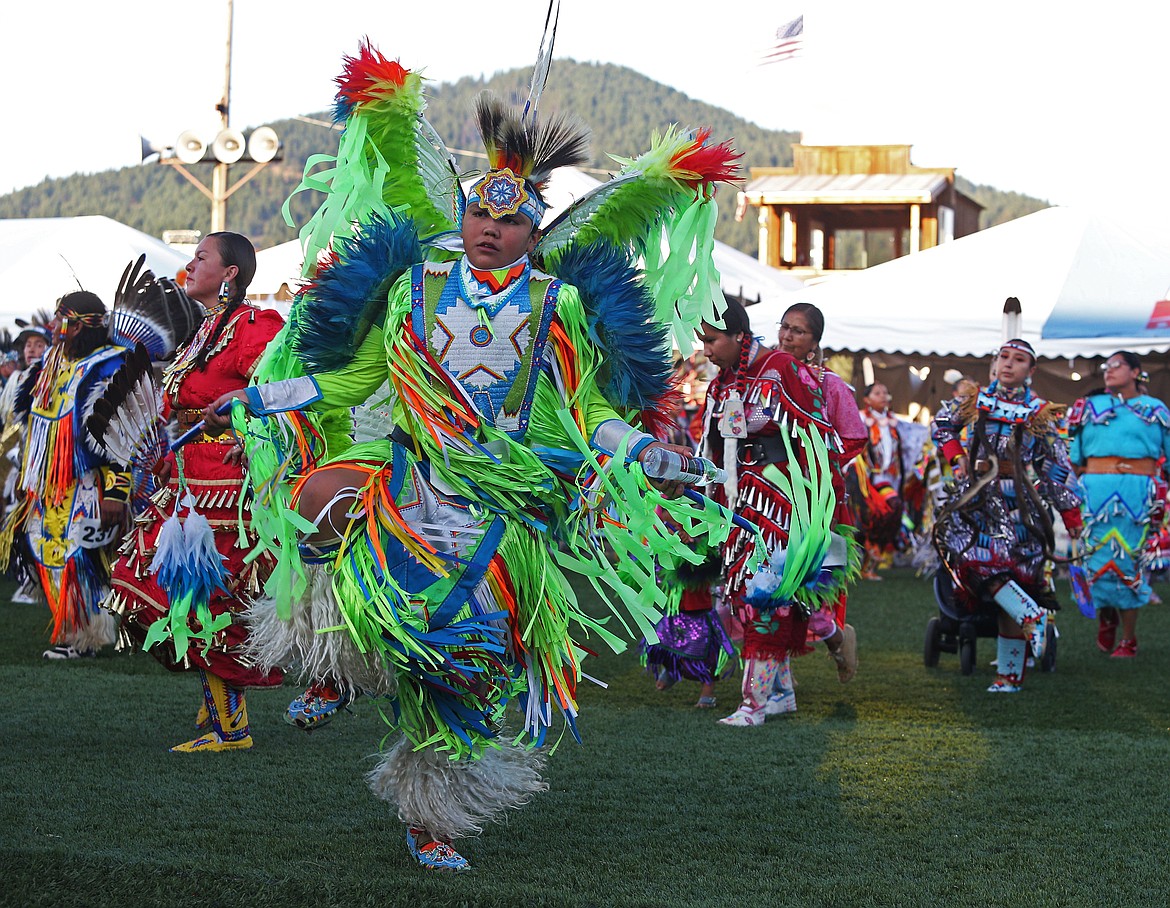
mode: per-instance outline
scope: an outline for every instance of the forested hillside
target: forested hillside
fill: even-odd
[[[593,167],[612,172],[618,167],[607,155],[634,156],[647,148],[651,134],[672,122],[685,127],[710,126],[716,139],[734,137],[735,147],[743,153],[744,174],[752,166],[790,166],[798,132],[765,130],[722,109],[699,102],[623,66],[557,60],[541,106],[545,111],[568,110],[592,127]],[[166,229],[208,229],[210,205],[206,198],[171,167],[147,165],[49,180],[0,198],[0,218],[55,217],[102,214],[158,237]],[[308,155],[335,152],[338,133],[319,123],[285,119],[271,124],[283,141],[283,160],[268,165],[232,196],[228,203],[229,228],[249,235],[261,249],[296,237],[281,215],[282,204],[299,182]],[[473,95],[487,87],[509,99],[526,92],[530,72],[518,68],[485,80],[469,78],[430,86],[428,117],[453,150],[480,147],[470,114]],[[960,180],[960,189],[985,205],[983,228],[1047,207],[1043,201]],[[719,240],[755,255],[757,229],[754,217],[734,222],[735,192],[728,186],[720,194]],[[302,223],[315,208],[320,195],[309,191],[295,196],[290,207],[296,223]],[[208,186],[211,182],[211,164],[199,164],[190,169]],[[469,170],[483,165],[481,159],[459,154],[461,167]],[[249,164],[232,167],[229,186],[243,177]],[[327,122],[330,114],[317,112],[309,118]]]

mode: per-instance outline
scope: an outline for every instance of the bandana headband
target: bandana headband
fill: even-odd
[[[62,309],[58,314],[61,318],[61,325],[67,322],[74,322],[83,326],[83,328],[102,328],[105,324],[105,312],[76,312],[70,309]]]

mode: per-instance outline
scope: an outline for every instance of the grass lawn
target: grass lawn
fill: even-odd
[[[720,682],[718,711],[695,710],[696,685],[656,692],[632,653],[590,660],[585,671],[610,683],[607,691],[588,684],[581,692],[583,747],[566,738],[549,761],[550,790],[506,824],[462,845],[476,869],[459,877],[423,874],[408,860],[399,823],[363,784],[384,727],[375,702],[359,700],[352,714],[310,735],[283,724],[281,714],[297,685],[248,695],[255,748],[244,753],[177,755],[166,748],[188,738],[199,696],[196,676],[167,674],[150,656],[110,654],[71,663],[43,662],[47,610],[8,603],[11,585],[0,583],[0,735],[0,905],[387,906],[978,906],[1166,905],[1170,883],[1165,844],[1170,827],[1170,715],[1165,671],[1170,661],[1170,613],[1162,606],[1149,607],[1139,623],[1140,657],[1110,661],[1094,645],[1095,626],[1070,606],[1061,613],[1056,672],[1030,674],[1021,695],[988,695],[995,641],[981,638],[975,675],[961,676],[958,656],[944,653],[936,670],[923,667],[925,622],[937,612],[927,582],[895,570],[884,581],[859,584],[851,600],[850,619],[859,631],[861,671],[842,687],[822,650],[795,662],[799,712],[757,728],[730,729],[714,723],[738,701],[738,679]]]

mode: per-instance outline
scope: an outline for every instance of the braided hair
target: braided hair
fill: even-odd
[[[726,308],[723,314],[723,327],[715,330],[728,336],[742,334],[739,357],[733,370],[721,370],[715,381],[716,387],[721,388],[734,379],[735,387],[742,399],[746,388],[746,370],[754,337],[751,329],[750,320],[743,305],[738,300],[725,295]]]
[[[235,265],[238,270],[233,282],[235,290],[227,296],[227,305],[207,343],[201,349],[195,359],[194,368],[205,371],[210,351],[214,350],[219,339],[234,314],[246,301],[246,291],[255,274],[257,265],[255,248],[247,238],[237,233],[224,231],[208,234],[206,239],[214,239],[221,259],[224,265]]]

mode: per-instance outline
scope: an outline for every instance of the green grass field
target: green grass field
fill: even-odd
[[[694,684],[657,693],[631,653],[592,660],[585,669],[610,683],[607,691],[588,684],[581,693],[583,747],[566,738],[549,761],[550,790],[509,822],[461,845],[476,869],[459,877],[423,874],[408,859],[399,825],[361,779],[385,730],[375,703],[361,699],[352,714],[310,735],[283,724],[281,714],[297,685],[248,696],[255,748],[230,754],[171,755],[166,748],[188,738],[199,696],[196,676],[167,674],[150,656],[109,654],[72,663],[43,662],[47,610],[9,604],[10,585],[0,585],[0,674],[5,702],[0,717],[0,904],[27,906],[526,906],[1079,906],[1167,904],[1170,879],[1165,857],[1170,821],[1170,716],[1165,669],[1170,660],[1170,618],[1165,607],[1150,607],[1139,624],[1141,655],[1132,661],[1108,660],[1094,646],[1094,626],[1069,606],[1061,615],[1056,672],[1031,674],[1019,696],[988,695],[995,641],[980,639],[976,674],[962,677],[957,656],[943,653],[938,669],[923,668],[925,622],[937,613],[927,582],[895,570],[886,580],[857,587],[849,610],[860,639],[861,671],[843,687],[822,650],[795,662],[799,712],[757,728],[731,729],[715,724],[738,700],[738,681],[720,683],[718,712],[694,709]]]

